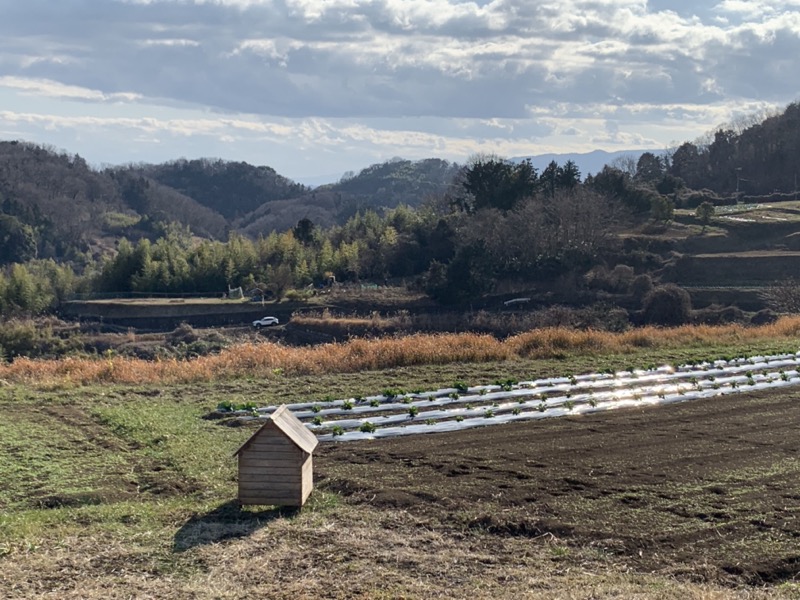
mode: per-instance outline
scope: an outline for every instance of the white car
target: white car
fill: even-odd
[[[275,317],[271,316],[267,316],[252,322],[253,327],[258,328],[262,327],[267,326],[277,325],[279,323],[279,319]]]

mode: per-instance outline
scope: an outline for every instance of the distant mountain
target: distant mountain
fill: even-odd
[[[516,157],[509,159],[513,162],[520,162],[529,158],[533,166],[540,172],[545,169],[550,162],[554,161],[560,165],[570,161],[576,164],[581,173],[582,179],[591,174],[595,174],[601,171],[603,167],[621,159],[632,158],[635,162],[644,152],[650,152],[656,155],[661,155],[665,150],[652,149],[648,150],[629,150],[610,152],[600,150],[584,153],[546,154]]]
[[[309,187],[313,189],[325,185],[333,184],[339,181],[342,177],[342,172],[337,173],[333,173],[314,175],[306,175],[295,178],[297,182]]]

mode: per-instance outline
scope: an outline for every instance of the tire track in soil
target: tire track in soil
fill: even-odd
[[[108,430],[106,426],[77,406],[69,404],[55,404],[34,408],[36,412],[53,421],[70,436],[69,441],[78,455],[111,453],[125,458],[123,465],[111,465],[96,474],[95,490],[91,493],[75,495],[56,493],[31,500],[36,508],[54,508],[121,501],[132,498],[144,493],[154,495],[165,495],[189,493],[198,489],[197,484],[176,473],[168,461],[137,452],[142,447],[136,441],[123,439]]]

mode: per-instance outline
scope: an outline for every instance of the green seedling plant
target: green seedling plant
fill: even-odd
[[[374,398],[375,399],[370,400],[370,406],[372,407],[376,407],[380,406],[380,402],[378,399]]]
[[[341,436],[344,434],[344,430],[340,425],[339,427],[338,425],[333,427],[331,432],[333,436]]]
[[[312,422],[314,425],[318,426],[322,425],[323,421],[323,419],[321,416],[317,415],[318,416],[313,417]]]
[[[464,382],[459,380],[454,382],[453,385],[457,392],[464,394],[468,393],[469,389],[469,385]]]
[[[319,413],[322,409],[320,405],[319,405],[316,404],[311,407],[311,411],[314,413]]]
[[[419,412],[419,408],[416,406],[414,406],[413,405],[409,407],[408,412],[409,416],[413,418],[417,416]]]
[[[518,381],[510,378],[505,380],[495,380],[494,384],[500,386],[503,391],[511,391]]]
[[[238,403],[228,400],[224,400],[217,404],[217,410],[228,412],[244,411],[251,412],[255,411],[258,407],[257,403],[250,401],[242,403]]]
[[[376,426],[372,423],[368,421],[364,421],[359,428],[360,431],[366,433],[374,433],[376,429]]]
[[[572,411],[575,405],[573,401],[569,400],[563,403],[563,407],[568,411]]]
[[[354,406],[353,402],[350,400],[344,400],[342,404],[342,409],[345,410],[352,410]]]

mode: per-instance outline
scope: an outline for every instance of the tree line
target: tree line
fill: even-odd
[[[320,227],[304,217],[291,229],[251,239],[232,232],[226,241],[198,240],[187,226],[174,223],[164,228],[158,239],[119,240],[114,255],[87,264],[81,269],[37,259],[16,262],[0,275],[0,305],[4,312],[48,310],[73,293],[195,293],[215,295],[238,286],[280,299],[290,292],[342,282],[404,280],[443,302],[459,302],[492,290],[498,280],[511,277],[546,278],[565,269],[572,269],[595,262],[611,241],[610,232],[617,214],[616,201],[581,183],[580,173],[573,164],[553,165],[540,174],[528,162],[514,163],[494,157],[478,158],[458,173],[447,192],[431,198],[417,209],[404,205],[380,213],[372,209],[359,211],[340,226]]]

